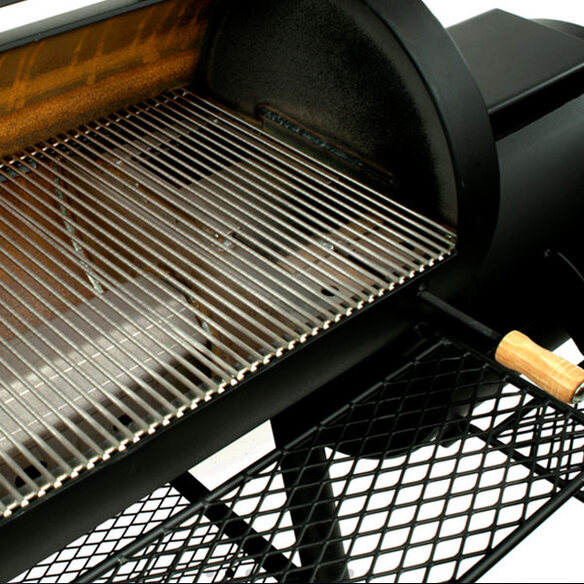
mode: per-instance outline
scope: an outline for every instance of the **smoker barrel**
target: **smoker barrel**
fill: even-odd
[[[582,116],[584,72],[584,29],[575,25],[566,26],[561,23],[530,21],[505,12],[495,10],[453,27],[449,31],[465,58],[484,96],[496,137],[501,181],[499,218],[487,255],[476,277],[477,294],[473,301],[476,313],[499,329],[519,328],[534,318],[556,320],[578,341],[581,318],[573,296],[577,294],[572,281],[545,256],[547,251],[563,253],[580,271],[584,268],[581,242],[578,237],[582,206],[584,175],[578,161],[584,156],[584,120]],[[560,305],[567,305],[565,314],[557,312]]]
[[[421,2],[362,0],[147,1],[120,5],[83,21],[51,23],[45,32],[7,41],[0,71],[0,130],[3,258],[0,280],[7,307],[0,315],[2,386],[11,405],[0,418],[3,430],[0,543],[8,559],[0,568],[0,578],[10,577],[263,422],[273,417],[390,346],[396,363],[417,343],[414,326],[432,314],[421,307],[416,295],[421,286],[502,331],[553,321],[578,336],[578,327],[542,297],[565,281],[576,281],[583,261],[577,228],[584,213],[582,159],[584,152],[584,42],[575,28],[529,21],[497,11],[445,31]],[[433,400],[428,420],[442,423],[450,408]],[[423,438],[405,434],[388,450],[394,454]],[[49,542],[38,526],[61,525]],[[372,443],[369,456],[388,451],[384,441]],[[543,284],[541,295],[524,293]],[[25,537],[34,552],[21,550]]]

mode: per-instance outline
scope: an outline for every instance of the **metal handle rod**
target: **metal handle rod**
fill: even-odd
[[[584,370],[576,365],[536,344],[529,337],[518,331],[512,331],[503,336],[487,326],[459,310],[427,291],[421,290],[418,295],[421,300],[480,335],[496,343],[495,360],[501,365],[526,376],[539,387],[557,399],[566,403],[578,403],[584,399]]]

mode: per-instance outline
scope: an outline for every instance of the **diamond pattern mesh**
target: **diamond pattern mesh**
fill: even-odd
[[[82,572],[99,564],[105,559],[123,548],[130,543],[137,540],[147,532],[188,506],[188,501],[181,497],[172,487],[166,485],[128,508],[122,513],[98,526],[95,530],[79,538],[57,553],[50,556],[14,581],[53,583],[70,582],[76,579]]]
[[[123,582],[292,582],[344,580],[379,582],[442,582],[459,580],[486,561],[508,537],[542,510],[571,481],[580,481],[584,452],[584,417],[576,410],[560,405],[514,376],[511,380],[486,359],[451,341],[441,341],[312,429],[302,440],[274,451],[205,497],[197,480],[187,474],[173,484],[183,495],[167,486],[18,578],[21,582],[80,581]],[[165,521],[145,527],[145,506],[155,505],[150,521]],[[98,566],[94,571],[84,573],[89,566]]]

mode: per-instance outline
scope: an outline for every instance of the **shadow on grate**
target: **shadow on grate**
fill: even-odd
[[[442,340],[292,443],[275,450],[212,492],[188,473],[19,577],[18,582],[84,581],[89,582],[295,582],[340,580],[398,582],[475,580],[571,495],[581,496],[584,435],[584,415],[551,399],[519,378],[506,376],[494,363],[454,342]]]

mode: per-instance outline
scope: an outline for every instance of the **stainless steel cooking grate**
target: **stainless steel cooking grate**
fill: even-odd
[[[0,509],[5,515],[87,468],[243,379],[245,375],[390,291],[453,252],[456,237],[447,229],[285,146],[186,90],[178,90],[121,111],[5,160],[0,170],[0,299],[0,333],[4,339],[0,353]]]

